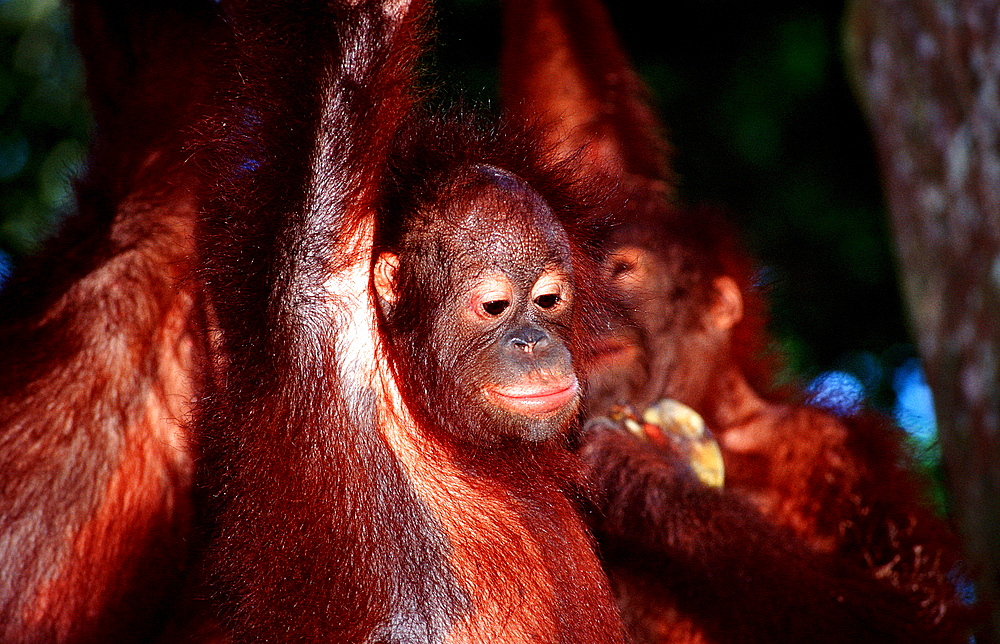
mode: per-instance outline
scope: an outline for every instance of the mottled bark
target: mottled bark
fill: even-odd
[[[993,639],[1000,639],[1000,518],[1000,230],[1000,5],[996,0],[856,0],[848,24],[848,53],[856,86],[873,131],[889,205],[911,323],[934,395],[945,466],[955,515],[971,563],[977,568],[979,596],[997,603],[992,614]]]

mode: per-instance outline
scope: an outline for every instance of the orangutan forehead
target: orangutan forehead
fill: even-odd
[[[495,266],[515,264],[521,267],[567,267],[570,260],[570,247],[567,233],[543,198],[522,179],[511,173],[489,166],[480,166],[463,191],[435,206],[432,212],[428,212],[426,225],[420,227],[421,247],[431,244],[444,250],[457,261],[471,262],[478,265]]]

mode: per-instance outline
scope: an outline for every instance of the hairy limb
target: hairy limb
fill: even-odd
[[[655,603],[654,597],[669,598],[711,639],[722,641],[761,642],[897,642],[941,641],[939,635],[929,635],[917,619],[918,609],[902,596],[876,582],[866,570],[846,568],[829,557],[813,552],[789,532],[775,525],[736,493],[705,486],[667,454],[622,432],[604,427],[589,435],[580,453],[588,466],[588,480],[596,508],[593,523],[609,568],[629,598]],[[639,605],[633,608],[652,620],[641,627],[648,633],[656,630],[657,608]]]
[[[213,3],[188,2],[182,6],[81,0],[73,5],[75,26],[88,72],[88,95],[95,109],[97,132],[85,175],[77,183],[78,211],[39,256],[23,263],[0,297],[0,357],[0,570],[0,640],[18,642],[71,642],[140,639],[156,632],[172,605],[187,559],[192,463],[182,422],[194,386],[192,377],[204,343],[191,318],[197,303],[188,276],[197,182],[185,164],[184,129],[190,126],[206,86],[192,79],[204,78],[210,40],[218,26]],[[163,88],[179,67],[191,74],[182,87]],[[173,47],[178,36],[189,45],[180,52]]]

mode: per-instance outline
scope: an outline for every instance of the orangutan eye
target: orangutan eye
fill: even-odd
[[[617,279],[630,272],[635,271],[635,264],[624,260],[616,260],[611,267],[611,275],[612,279]]]
[[[482,304],[482,309],[487,315],[495,317],[500,315],[509,307],[510,302],[506,300],[494,300]]]
[[[509,278],[501,272],[484,276],[480,282],[470,290],[469,310],[481,320],[494,320],[505,314],[515,300],[513,286]]]
[[[561,301],[561,296],[557,293],[551,293],[538,296],[534,300],[536,305],[544,309],[549,309],[553,307]]]

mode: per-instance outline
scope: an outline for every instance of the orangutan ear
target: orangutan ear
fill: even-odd
[[[396,254],[388,252],[383,252],[379,256],[375,264],[373,273],[374,283],[376,291],[380,300],[390,304],[395,302],[397,295],[395,287],[396,274],[399,266],[399,259]]]
[[[708,324],[713,328],[724,331],[732,329],[742,318],[744,313],[743,304],[743,299],[740,287],[732,277],[723,274],[713,280],[714,299],[707,313]]]

